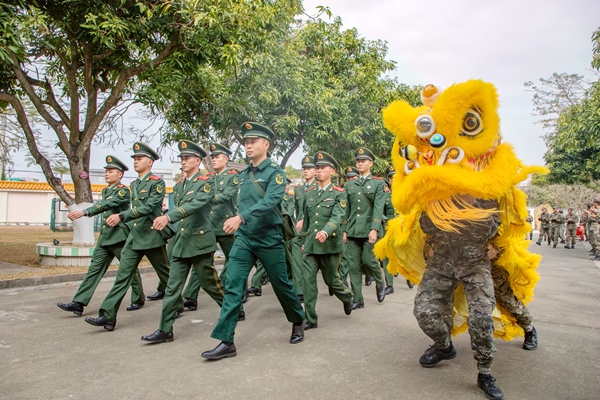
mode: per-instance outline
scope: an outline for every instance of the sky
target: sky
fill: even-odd
[[[580,74],[591,80],[595,78],[590,66],[592,46],[591,35],[600,25],[600,0],[543,0],[490,0],[486,1],[462,0],[397,1],[387,0],[304,0],[305,12],[314,16],[318,5],[328,6],[333,14],[341,17],[345,28],[356,28],[363,37],[372,40],[383,39],[389,44],[388,59],[398,62],[395,74],[400,82],[412,85],[423,85],[431,83],[444,87],[470,79],[482,79],[495,85],[499,93],[500,103],[501,130],[505,141],[513,143],[519,156],[526,164],[542,164],[546,149],[541,136],[545,133],[533,114],[532,93],[525,90],[524,83],[550,77],[555,72]],[[105,154],[111,153],[128,161],[132,141],[115,149],[98,147],[92,149],[92,168],[103,168]],[[170,160],[177,154],[171,149],[164,149],[162,160],[154,164],[159,168],[171,168]],[[294,168],[299,168],[303,153],[299,149],[289,161]],[[139,119],[131,118],[124,123],[142,125]],[[16,169],[26,170],[24,162],[19,162]],[[27,174],[17,173],[13,176],[22,176]],[[159,146],[157,140],[152,145]]]

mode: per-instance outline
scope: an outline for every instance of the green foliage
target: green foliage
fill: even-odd
[[[543,204],[548,204],[554,207],[558,207],[563,209],[572,208],[579,210],[585,209],[586,205],[597,199],[600,192],[597,188],[593,189],[585,185],[579,184],[574,185],[556,184],[542,186],[536,185],[532,185],[521,188],[527,195],[527,202],[529,207],[537,207]]]

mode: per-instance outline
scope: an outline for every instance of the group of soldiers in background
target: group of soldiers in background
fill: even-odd
[[[580,227],[582,240],[584,239],[590,243],[591,247],[590,253],[594,260],[600,260],[599,236],[600,210],[600,200],[595,200],[584,209],[579,216],[575,213],[573,208],[568,208],[566,215],[562,210],[556,207],[551,214],[544,206],[541,210],[541,214],[537,217],[540,222],[539,235],[537,243],[539,246],[544,241],[556,248],[558,244],[565,244],[565,248],[574,250],[576,241],[578,227]]]

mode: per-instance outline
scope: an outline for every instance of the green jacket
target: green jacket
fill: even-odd
[[[237,198],[239,187],[239,175],[235,169],[226,169],[219,174],[209,173],[214,190],[215,195],[212,203],[212,207],[210,213],[210,221],[213,231],[216,236],[229,236],[223,229],[224,223],[227,219],[237,215]]]
[[[272,245],[277,243],[281,240],[282,232],[282,221],[275,209],[281,210],[281,203],[284,195],[286,184],[286,178],[285,173],[278,164],[272,162],[270,158],[268,158],[255,167],[251,164],[239,174],[240,188],[238,196],[238,206],[239,214],[243,220],[243,223],[236,232],[236,236],[243,235],[251,241],[259,242],[263,245]],[[264,197],[259,193],[251,179],[249,173],[254,168],[254,177],[257,183],[265,193]]]
[[[150,172],[146,176],[131,183],[130,187],[133,197],[130,209],[122,212],[124,222],[127,222],[131,230],[126,243],[131,245],[132,250],[145,250],[163,246],[167,243],[161,236],[152,226],[154,219],[162,214],[162,206],[165,194],[165,185],[163,180]]]
[[[295,205],[296,221],[303,220],[303,212],[305,193],[312,187],[316,187],[316,179],[312,179],[314,180],[309,184],[305,184],[300,187],[294,188],[294,201]]]
[[[382,224],[385,202],[385,183],[382,179],[368,175],[365,179],[362,185],[356,180],[347,182],[345,189],[347,197],[346,215],[345,220],[347,221],[346,228],[347,236],[357,238],[367,238],[371,229],[378,230],[378,236],[382,236],[383,232]]]
[[[295,203],[294,196],[290,196],[290,194],[286,192],[285,191],[282,201],[282,213],[290,215],[293,221],[296,222],[295,213]]]
[[[345,209],[347,205],[346,195],[343,188],[331,185],[319,196],[318,186],[313,186],[306,191],[304,201],[304,216],[303,225],[301,233],[305,237],[304,242],[304,254],[334,254],[343,252],[342,229],[341,225],[345,214]],[[315,237],[319,231],[325,231],[328,236],[324,243],[318,242]]]
[[[111,227],[105,224],[106,218],[114,214],[118,214],[128,209],[130,205],[130,190],[124,185],[119,182],[102,189],[102,200],[91,207],[87,208],[88,216],[92,217],[102,212],[102,227],[97,242],[97,246],[108,246],[123,242],[127,239],[127,233],[118,225]]]
[[[179,222],[176,235],[170,239],[169,251],[172,256],[180,258],[188,258],[216,251],[216,238],[210,222],[210,215],[211,203],[215,195],[215,191],[208,176],[202,176],[199,172],[190,178],[184,188],[185,181],[178,183],[174,188],[174,209],[166,214],[172,222]]]
[[[395,218],[396,216],[395,208],[393,206],[391,196],[391,192],[387,186],[385,189],[385,194],[384,217],[384,230],[387,231],[387,225],[389,220]]]

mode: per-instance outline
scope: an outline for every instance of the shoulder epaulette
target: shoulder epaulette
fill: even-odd
[[[210,178],[207,176],[201,175],[202,176],[198,176],[197,180],[198,179],[205,181],[209,180]]]
[[[214,171],[210,171],[209,173],[208,171],[208,175],[215,175],[215,172]]]
[[[238,174],[238,172],[234,169],[230,169],[232,170],[229,170],[228,174]]]
[[[333,189],[340,192],[344,192],[344,189],[342,187],[336,186],[334,184]]]
[[[151,179],[157,181],[161,179],[161,178],[155,175],[151,175],[150,178]]]
[[[380,180],[380,181],[384,179],[380,177],[373,176],[373,179]]]
[[[123,184],[121,184],[116,187],[121,188],[122,188],[126,186]]]
[[[310,192],[308,191],[314,190],[316,189],[316,185],[314,186],[312,186],[306,189],[305,192]]]
[[[272,167],[279,167],[279,165],[273,162],[271,164]]]

